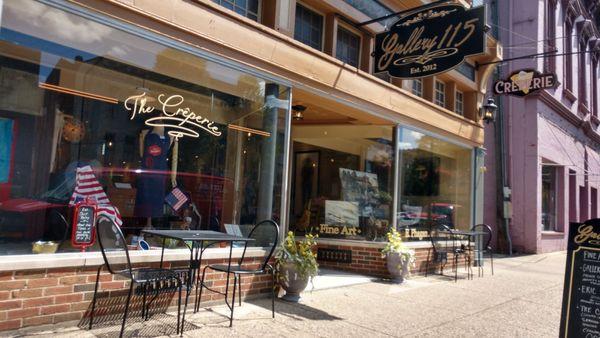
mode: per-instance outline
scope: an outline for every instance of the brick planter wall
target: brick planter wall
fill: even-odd
[[[66,321],[81,320],[81,324],[86,323],[91,307],[97,270],[97,266],[93,267],[61,268],[0,272],[0,331],[18,329],[23,327],[57,323]],[[113,276],[104,269],[101,274],[94,323],[105,321],[101,317],[108,314],[122,318],[123,307],[129,286],[127,280],[119,276]],[[242,298],[269,292],[271,288],[271,275],[244,276],[242,280]],[[225,292],[226,274],[207,271],[206,280],[211,287]],[[170,305],[176,305],[177,297],[173,291],[160,296],[156,306],[165,308]],[[202,298],[202,307],[210,302],[222,301],[223,296],[204,290]],[[139,311],[141,307],[141,296],[135,296],[129,311]],[[186,266],[187,262],[165,262],[164,268]],[[158,262],[148,264],[137,264],[133,267],[159,267]],[[188,310],[193,309],[195,293],[191,292]],[[208,263],[226,263],[226,259],[205,260]],[[259,258],[253,262],[258,266]]]
[[[390,278],[386,265],[386,260],[381,253],[381,248],[375,247],[369,247],[357,245],[338,245],[322,243],[318,243],[318,248],[345,250],[352,250],[352,262],[348,263],[321,261],[318,262],[320,267],[336,269],[367,275],[385,278]],[[428,248],[415,248],[416,267],[411,269],[411,273],[417,275],[421,275],[425,274],[427,264]],[[430,263],[429,272],[439,272],[439,264]],[[465,265],[464,259],[460,258],[458,264],[459,268]],[[446,270],[451,268],[452,262],[450,260],[446,265]]]

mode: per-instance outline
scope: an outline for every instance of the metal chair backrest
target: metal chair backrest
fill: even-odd
[[[279,238],[279,226],[274,220],[263,220],[255,225],[247,237],[255,240],[251,242],[246,242],[239,264],[242,265],[244,261],[245,256],[248,246],[267,248],[267,253],[259,269],[264,270],[273,254],[276,247],[277,247]]]
[[[109,218],[105,216],[100,216],[97,221],[96,227],[97,237],[105,264],[110,273],[114,274],[120,272],[125,272],[131,275],[132,273],[132,267],[125,238],[119,226],[118,226]]]
[[[492,231],[490,226],[486,224],[477,224],[471,228],[471,231],[482,232],[486,233],[485,235],[481,236],[482,240],[481,245],[482,245],[482,249],[486,250],[490,247],[490,243],[492,239]]]
[[[439,252],[448,251],[448,248],[453,248],[455,245],[454,240],[454,236],[451,235],[451,229],[446,225],[435,222],[431,222],[429,229],[430,239],[434,252]]]

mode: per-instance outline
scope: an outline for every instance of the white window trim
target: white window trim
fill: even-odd
[[[258,0],[257,17],[257,23],[262,23],[262,4],[263,0]],[[238,13],[234,10],[226,8],[226,7],[219,3],[213,3],[223,8],[236,14],[246,18],[247,19],[254,21],[254,20]],[[247,9],[246,7],[246,11],[248,11]]]
[[[446,87],[446,83],[440,80],[435,80],[434,87],[434,95],[433,100],[435,104],[441,107],[444,107],[445,109],[446,103],[446,95],[445,91]],[[438,83],[442,85],[443,87],[443,91],[441,91],[441,94],[443,98],[443,102],[439,103],[438,102]]]
[[[415,96],[423,97],[423,80],[420,78],[415,79],[411,80],[411,85],[410,89],[412,94],[417,95]],[[416,92],[415,87],[415,83],[418,83],[416,82],[420,83],[420,88],[419,92]]]
[[[455,92],[455,105],[454,105],[456,113],[462,116],[464,116],[464,97],[465,99],[464,92],[462,91],[457,89]],[[459,102],[458,98],[459,94],[461,97],[461,111],[458,111],[458,102]]]

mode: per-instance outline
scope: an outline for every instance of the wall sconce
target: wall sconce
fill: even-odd
[[[293,106],[292,107],[292,118],[297,121],[303,120],[304,116],[303,117],[303,112],[308,108],[302,105],[295,105]]]
[[[480,109],[480,119],[481,119],[487,124],[488,124],[495,121],[496,114],[498,107],[495,103],[493,99],[491,97],[487,99],[487,103],[484,104]]]

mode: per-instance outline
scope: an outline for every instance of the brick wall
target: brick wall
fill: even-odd
[[[331,262],[325,261],[319,261],[320,267],[337,269],[354,272],[366,275],[388,278],[390,277],[386,265],[386,260],[381,253],[381,248],[373,247],[362,247],[358,245],[354,246],[342,245],[334,245],[319,243],[317,247],[321,248],[345,250],[352,250],[352,263]],[[421,275],[425,273],[428,255],[428,248],[416,248],[415,253],[416,263],[415,267],[411,269],[411,273],[417,275]],[[428,269],[430,273],[434,271],[439,272],[440,265],[431,263]],[[458,265],[460,267],[464,266],[464,259],[460,259]],[[451,268],[452,263],[450,260],[446,265],[447,270]]]
[[[82,324],[89,315],[96,277],[97,267],[79,267],[77,268],[64,268],[0,272],[0,331],[19,329],[23,327],[57,323],[67,321],[80,320]],[[103,320],[102,315],[111,314],[122,316],[122,309],[115,308],[115,304],[123,305],[128,291],[129,282],[122,277],[111,275],[104,269],[100,276],[99,294],[95,322]],[[244,276],[242,280],[242,298],[253,295],[270,292],[271,278],[269,274],[261,276]],[[206,279],[210,287],[225,292],[226,274],[207,271]],[[211,292],[203,291],[202,304],[212,302],[221,301],[223,296]],[[163,307],[176,304],[175,293],[169,292],[160,301]],[[141,297],[137,296],[132,300],[132,311],[140,310]],[[188,262],[180,262],[170,263],[166,262],[165,268],[185,266]],[[188,311],[193,308],[195,293],[191,293]],[[158,267],[158,263],[146,265],[136,265],[133,267]],[[206,263],[226,263],[226,260],[211,260]],[[253,262],[258,267],[258,259]]]

